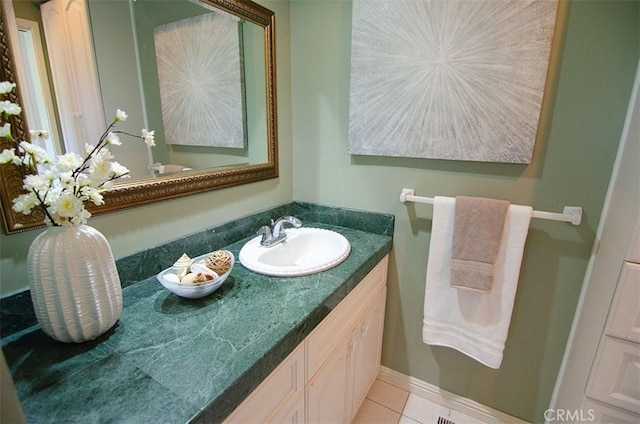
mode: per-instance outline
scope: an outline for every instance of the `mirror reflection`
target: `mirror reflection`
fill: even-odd
[[[129,114],[124,131],[135,134],[143,128],[155,131],[157,146],[150,150],[136,142],[112,147],[116,160],[132,170],[136,178],[117,183],[103,193],[104,204],[89,208],[94,215],[278,177],[277,115],[275,53],[275,13],[250,0],[65,0],[64,14],[54,7],[44,17],[42,5],[56,2],[36,0],[1,0],[0,41],[0,81],[17,82],[18,89],[8,99],[23,106],[22,113],[9,117],[14,138],[26,140],[30,129],[49,128],[53,136],[45,147],[56,153],[83,147],[84,143],[94,143],[98,133],[113,119],[118,108]],[[192,61],[178,60],[180,78],[164,78],[161,73],[173,77],[174,70],[161,61],[190,49],[172,46],[163,57],[156,47],[158,33],[173,29],[193,42],[227,46],[223,69],[234,69],[230,80],[217,88],[231,86],[234,100],[218,92],[208,101],[193,101],[197,90],[210,93],[194,83],[215,75],[208,83],[225,80],[206,58],[219,62],[217,53],[192,53]],[[18,168],[5,164],[0,166],[0,210],[6,234],[10,234],[43,226],[42,216],[35,213],[24,215],[11,209],[12,200],[23,193],[23,174]],[[221,11],[233,16],[237,42],[213,42],[210,13]],[[56,39],[66,39],[65,48],[48,47],[44,34],[45,21],[50,22]],[[207,69],[193,78],[184,78],[184,74],[203,64]],[[53,77],[54,62],[66,71],[65,78]],[[219,127],[234,135],[226,137],[218,133]],[[15,8],[23,29],[19,35]],[[0,149],[8,145],[6,138],[0,138]],[[197,29],[202,19],[210,27]],[[69,103],[71,112],[63,112]],[[238,137],[238,127],[245,131]],[[172,5],[178,9],[164,10]]]
[[[187,0],[32,0],[12,0],[19,36],[19,50],[15,48],[16,66],[23,94],[25,112],[29,128],[47,129],[51,136],[43,146],[55,155],[71,150],[84,154],[84,143],[94,143],[118,109],[126,111],[129,117],[123,124],[124,131],[136,133],[143,127],[155,131],[156,147],[149,148],[143,143],[125,142],[112,148],[116,160],[131,170],[132,179],[152,178],[176,173],[264,163],[268,161],[268,141],[265,78],[264,29],[259,26],[199,2]]]

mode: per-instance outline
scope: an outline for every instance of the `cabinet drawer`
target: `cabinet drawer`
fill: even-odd
[[[305,344],[301,343],[245,400],[225,421],[225,423],[249,423],[270,422],[269,417],[281,411],[289,411],[304,394],[304,370]]]
[[[376,266],[352,291],[310,334],[307,339],[307,380],[315,374],[325,361],[338,346],[340,342],[351,330],[359,318],[380,291],[386,284],[388,261],[388,254]]]
[[[587,396],[614,406],[619,407],[637,414],[640,413],[640,345],[611,338],[606,336],[603,341],[604,343],[596,361],[595,367],[592,371],[587,390]]]
[[[628,262],[624,262],[613,304],[609,325],[608,334],[617,337],[640,343],[640,265]]]

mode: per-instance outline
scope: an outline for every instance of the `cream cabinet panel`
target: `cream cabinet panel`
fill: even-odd
[[[577,411],[577,413],[582,414],[583,422],[602,423],[629,424],[637,424],[640,422],[640,418],[638,415],[625,412],[619,409],[608,407],[605,405],[595,402],[587,400],[584,404],[581,410]]]
[[[354,344],[351,332],[339,344],[337,349],[328,359],[307,386],[306,422],[310,424],[331,423],[344,423],[349,413],[351,388],[350,367],[351,357]]]
[[[351,414],[350,418],[353,419],[375,379],[379,371],[381,358],[382,339],[386,296],[386,287],[377,296],[371,308],[366,314],[362,321],[356,327],[355,333],[354,368],[353,404],[351,410]]]
[[[619,407],[637,414],[640,413],[640,348],[638,344],[621,341],[607,336],[604,341],[604,345],[596,361],[595,371],[588,384],[588,397]]]
[[[366,292],[370,302],[358,305],[359,315],[347,317],[342,325],[350,331],[338,344],[338,348],[328,356],[322,356],[323,348],[319,353],[312,350],[315,344],[307,343],[307,354],[322,364],[317,372],[312,376],[307,388],[307,423],[350,423],[379,372],[384,315],[386,298],[385,275],[376,273],[368,274],[377,278],[369,280],[375,290]],[[336,309],[336,316],[343,317],[341,310]],[[314,341],[313,335],[309,337],[308,342]],[[324,334],[325,328],[320,328],[320,334]]]
[[[640,264],[625,262],[623,268],[618,286],[611,313],[611,317],[608,334],[617,337],[636,342],[640,342]]]
[[[277,411],[273,416],[268,422],[272,423],[281,424],[303,424],[305,421],[305,396],[299,396],[297,401],[293,404],[292,408],[286,409],[284,407],[282,411]]]
[[[289,411],[294,403],[303,395],[305,382],[304,371],[305,346],[303,342],[276,368],[224,422],[229,423],[269,422],[271,417],[282,411]]]
[[[314,329],[307,339],[308,346],[307,353],[307,376],[314,375],[342,339],[351,329],[359,317],[371,303],[380,290],[386,283],[388,264],[388,255],[383,260],[379,262],[342,302],[327,316],[319,326]]]

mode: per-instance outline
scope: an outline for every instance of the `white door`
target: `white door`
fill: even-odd
[[[616,290],[626,290],[635,293],[635,286],[624,287],[626,276],[634,273],[632,264],[637,259],[640,242],[640,169],[640,62],[639,64],[616,160],[596,237],[596,241],[585,279],[571,334],[550,407],[551,409],[572,412],[594,413],[603,417],[616,407],[590,401],[588,396],[602,400],[609,396],[609,405],[630,408],[621,414],[633,415],[631,421],[636,423],[640,418],[636,415],[638,394],[637,383],[640,376],[637,370],[639,348],[630,343],[637,337],[638,311],[638,299],[619,302],[621,295],[615,296]],[[595,379],[595,375],[614,374],[618,380]],[[596,404],[603,408],[594,409]],[[593,377],[589,382],[590,372]]]

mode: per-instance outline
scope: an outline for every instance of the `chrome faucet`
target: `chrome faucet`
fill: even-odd
[[[260,244],[265,247],[271,247],[280,243],[286,239],[287,235],[283,228],[284,224],[289,224],[295,228],[298,228],[302,226],[302,222],[298,218],[291,216],[285,216],[275,221],[271,220],[271,226],[264,225],[258,230],[257,234],[262,235],[262,238]]]

